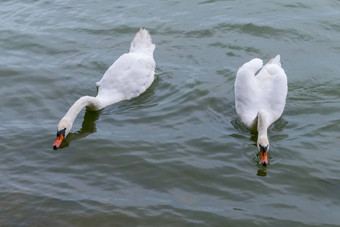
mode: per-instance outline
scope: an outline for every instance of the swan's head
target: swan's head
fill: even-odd
[[[53,145],[53,149],[55,149],[55,150],[59,148],[62,142],[67,135],[70,131],[72,127],[72,124],[68,119],[64,118],[59,122],[57,129],[57,137]]]
[[[260,153],[261,158],[261,162],[265,167],[268,163],[268,160],[267,155],[269,151],[269,142],[268,138],[262,138],[264,137],[260,138],[259,138],[257,142],[257,146]]]

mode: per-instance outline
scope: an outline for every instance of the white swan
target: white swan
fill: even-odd
[[[145,29],[140,29],[131,43],[130,52],[122,55],[113,63],[105,73],[100,81],[95,84],[99,86],[97,97],[84,96],[80,98],[73,104],[65,115],[60,121],[57,128],[57,138],[53,146],[54,149],[58,149],[62,141],[70,131],[76,117],[83,108],[86,107],[92,110],[99,110],[109,105],[138,96],[146,90],[152,83],[155,77],[155,62],[153,58],[153,53],[156,46],[152,42],[149,32]]]
[[[258,135],[257,146],[261,156],[261,163],[264,165],[268,164],[267,154],[269,150],[269,142],[267,132],[268,127],[279,118],[282,114],[285,106],[288,87],[287,86],[287,77],[284,71],[281,67],[280,56],[278,55],[273,59],[272,59],[263,67],[263,63],[261,59],[255,58],[240,67],[237,73],[234,87],[235,89],[235,102],[237,114],[244,123],[250,128],[258,131]],[[255,73],[260,70],[256,76]]]

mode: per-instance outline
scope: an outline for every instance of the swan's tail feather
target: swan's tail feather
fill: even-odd
[[[138,52],[142,52],[150,54],[153,54],[154,48],[155,50],[156,45],[152,43],[152,40],[148,30],[144,29],[141,28],[139,32],[137,32],[132,42],[131,43],[130,49],[130,53]]]
[[[276,64],[280,66],[281,68],[280,55],[278,55],[274,58],[272,59],[267,63],[272,64]]]

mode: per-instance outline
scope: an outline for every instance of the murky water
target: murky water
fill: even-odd
[[[1,97],[0,126],[0,226],[265,226],[340,225],[340,125],[339,55],[340,51],[340,2],[336,0],[316,1],[125,1],[22,1],[13,0],[0,2],[0,93]],[[128,51],[132,38],[140,27],[147,27],[157,47],[155,53],[157,79],[147,91],[139,97],[110,106],[99,112],[83,111],[74,123],[73,129],[60,150],[52,151],[57,123],[79,96],[96,94],[95,84],[110,65],[122,54]],[[237,117],[234,104],[233,84],[238,67],[256,56],[266,61],[280,53],[283,67],[288,75],[289,90],[284,114],[269,130],[271,149],[267,169],[257,164],[256,133],[248,130]]]

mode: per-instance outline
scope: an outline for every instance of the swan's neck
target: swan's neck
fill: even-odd
[[[69,127],[68,131],[71,130],[72,125],[75,120],[77,116],[83,108],[87,107],[92,110],[99,110],[103,108],[100,101],[97,98],[88,96],[84,96],[80,98],[72,105],[63,118],[63,119],[67,119],[71,127]]]
[[[258,138],[267,138],[267,131],[268,127],[267,122],[267,118],[266,118],[267,116],[265,111],[264,110],[260,110],[258,113],[258,120],[257,124]]]

